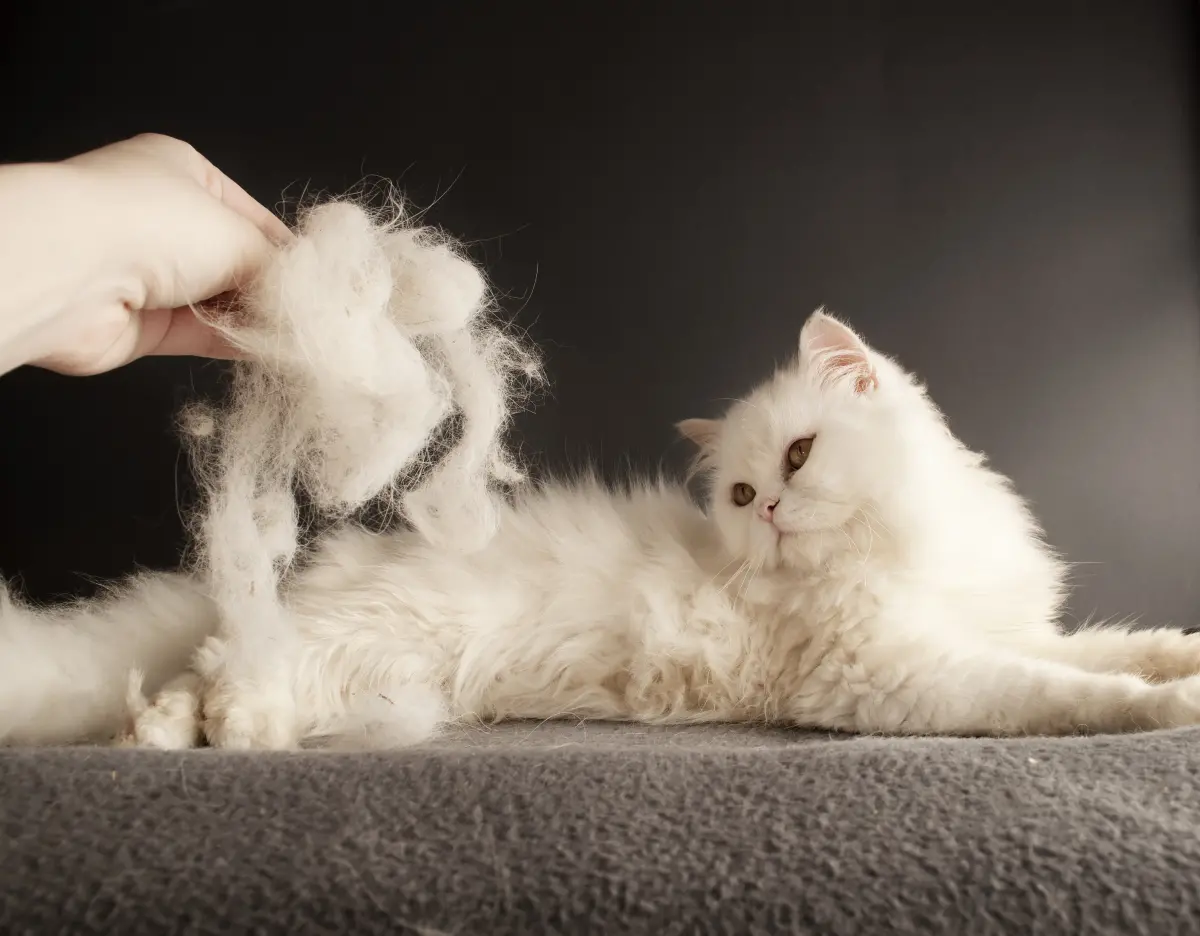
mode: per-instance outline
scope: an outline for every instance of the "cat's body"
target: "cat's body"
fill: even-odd
[[[413,532],[379,535],[348,527],[326,540],[284,595],[296,639],[277,654],[290,683],[289,697],[226,699],[222,712],[253,711],[262,728],[239,733],[255,746],[289,746],[320,737],[353,744],[407,743],[427,737],[441,720],[576,717],[666,722],[757,721],[860,731],[999,735],[1134,730],[1200,723],[1200,679],[1200,643],[1173,630],[1089,629],[1067,637],[1057,629],[1066,567],[1043,543],[1034,520],[1006,482],[952,436],[921,388],[896,365],[820,312],[805,325],[799,358],[718,420],[688,420],[680,429],[699,445],[712,491],[707,511],[697,507],[681,484],[635,484],[616,492],[590,480],[533,487],[504,508],[498,534],[480,553],[458,554],[431,547]],[[123,629],[105,654],[86,649],[103,643],[101,629],[68,610],[57,630],[27,611],[9,607],[0,619],[0,740],[42,742],[107,737],[127,727],[126,671],[137,666],[158,696],[149,708],[132,699],[132,742],[159,746],[194,744],[201,721],[208,650],[191,655],[218,624],[201,584],[179,576],[144,580],[112,601],[105,626]],[[72,660],[71,677],[53,673],[55,656]]]

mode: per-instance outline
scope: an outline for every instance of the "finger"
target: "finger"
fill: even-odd
[[[144,134],[140,139],[148,140],[148,145],[161,148],[162,153],[170,153],[186,171],[222,203],[252,223],[274,244],[279,245],[289,242],[294,235],[280,219],[257,201],[191,144],[171,138]]]
[[[215,177],[209,189],[215,189],[218,196],[225,205],[250,221],[274,244],[284,244],[289,242],[294,236],[289,228],[273,213],[253,198],[239,185],[214,166],[210,168]]]
[[[175,309],[153,310],[142,313],[141,339],[133,357],[148,356],[190,356],[229,360],[244,358],[242,352],[230,343],[217,331],[199,319],[189,306]]]
[[[145,148],[155,160],[166,160],[171,164],[181,168],[230,209],[250,221],[272,244],[281,245],[290,242],[294,235],[281,219],[257,201],[192,145],[182,140],[158,134],[142,134],[112,147]]]

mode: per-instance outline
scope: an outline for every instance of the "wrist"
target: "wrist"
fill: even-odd
[[[6,220],[0,227],[0,297],[0,373],[62,352],[72,342],[72,311],[97,303],[136,302],[138,279],[122,267],[118,240],[114,235],[100,185],[83,168],[65,163],[38,163],[0,166],[0,216]]]

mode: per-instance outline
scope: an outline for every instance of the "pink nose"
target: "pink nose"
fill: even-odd
[[[772,522],[774,511],[778,503],[778,498],[763,501],[759,505],[758,510],[758,514],[761,519],[768,522]]]

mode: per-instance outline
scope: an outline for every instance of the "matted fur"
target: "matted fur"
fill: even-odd
[[[292,642],[279,679],[260,710],[272,713],[269,726],[236,738],[208,731],[210,743],[279,747],[316,743],[350,747],[409,744],[429,736],[443,720],[576,717],[656,722],[749,721],[898,734],[1057,734],[1146,730],[1200,723],[1200,643],[1176,631],[1091,627],[1068,636],[1057,628],[1067,566],[1045,545],[1035,520],[1008,482],[956,439],[918,381],[836,319],[819,310],[805,322],[795,358],[716,419],[686,419],[679,429],[700,446],[709,495],[703,509],[677,483],[633,481],[617,490],[588,477],[521,487],[510,500],[496,500],[496,534],[473,553],[448,547],[415,530],[377,535],[348,522],[321,542],[311,562],[285,585],[280,608]],[[45,673],[66,656],[89,689],[72,694],[54,680],[22,687],[44,702],[30,707],[0,680],[1,738],[30,742],[108,736],[120,730],[127,706],[107,710],[111,720],[88,717],[87,700],[123,697],[127,669],[183,658],[200,644],[197,621],[219,628],[221,603],[191,579],[144,579],[102,612],[122,648],[85,667],[85,654],[103,642],[93,607],[68,614],[43,636],[21,610],[5,612],[3,640],[23,640],[22,664]],[[174,675],[148,706],[132,691],[133,723],[124,743],[173,748],[197,743],[197,719],[207,716],[205,653],[192,668]],[[792,471],[787,453],[795,440],[813,438],[807,461]],[[169,601],[188,607],[177,628],[161,621]],[[754,487],[753,501],[738,507],[730,493],[738,483]]]

